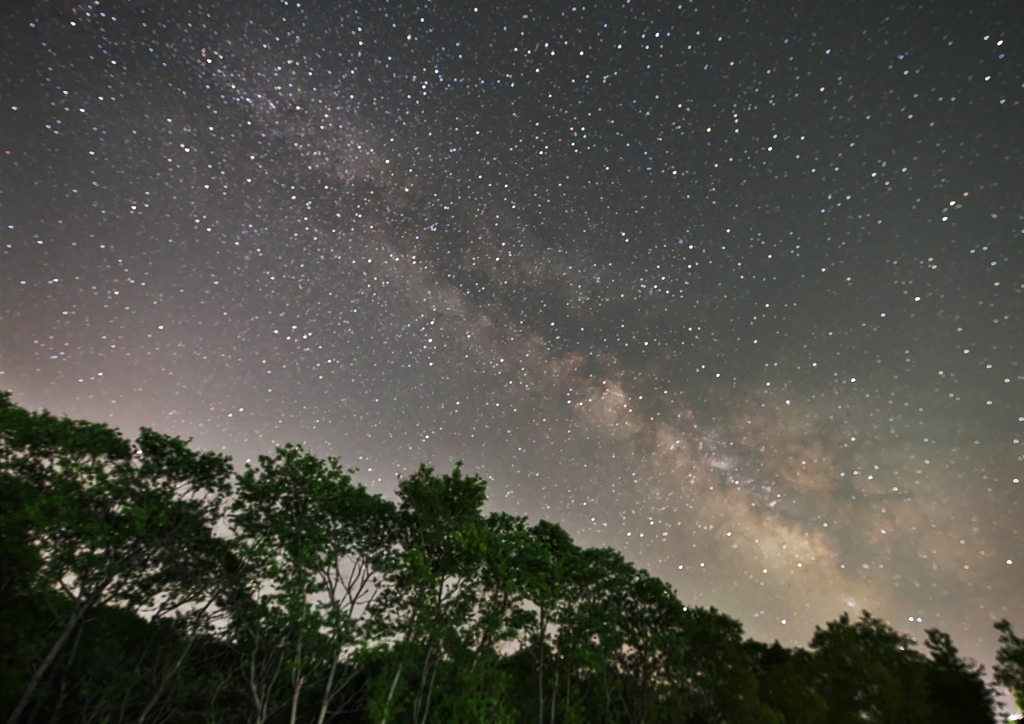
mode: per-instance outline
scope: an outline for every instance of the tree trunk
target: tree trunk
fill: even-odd
[[[294,688],[294,690],[291,705],[291,709],[290,724],[296,724],[297,720],[297,710],[300,692],[306,680],[306,676],[300,676]]]
[[[623,710],[625,711],[629,724],[635,724],[635,718],[633,714],[632,709],[626,695],[625,685],[623,684],[618,687],[619,698],[622,704]]]
[[[29,702],[34,691],[68,639],[86,613],[95,605],[112,579],[108,576],[76,610],[66,624],[62,632],[45,657],[36,669],[28,683],[22,695],[7,721],[7,724],[17,724]]]
[[[567,662],[566,698],[565,696],[565,715],[563,716],[568,716],[569,708],[570,704],[571,682],[571,677],[572,671]]]
[[[390,706],[404,665],[404,658],[400,662],[389,690],[388,697],[385,703],[384,713],[380,724],[387,724]]]
[[[606,711],[606,720],[611,722],[611,708],[610,703],[611,697],[610,686],[607,673],[607,663],[603,675],[605,682],[604,689],[605,693]]]
[[[431,679],[427,691],[427,696],[422,723],[426,724],[429,713],[432,691],[437,671],[436,663],[431,675]]]
[[[75,636],[75,641],[66,662],[60,675],[60,684],[58,698],[51,717],[51,722],[57,722],[67,693],[67,683],[68,673],[78,650],[87,620],[83,620],[77,628],[77,632]]]
[[[553,693],[551,699],[551,709],[550,724],[554,724],[555,720],[556,703],[558,688],[558,677],[559,671],[556,659],[556,666]]]
[[[204,606],[190,632],[185,646],[172,667],[162,678],[156,690],[139,716],[137,720],[137,724],[145,724],[143,723],[157,703],[168,683],[176,674],[187,656],[196,638],[200,621],[202,616],[212,603],[213,598]]]
[[[408,626],[403,635],[402,644],[402,654],[397,671],[391,685],[385,705],[382,717],[381,724],[387,724],[391,704],[407,655],[406,645],[413,638],[413,634],[418,614],[418,610],[414,612]]]
[[[421,672],[421,677],[414,700],[413,709],[413,722],[417,724],[420,720],[419,713],[424,692],[427,685],[427,676],[430,669],[430,661],[433,648],[433,641],[428,646],[426,652],[423,666]]]
[[[317,724],[323,724],[325,719],[328,706],[330,700],[333,696],[332,691],[337,667],[341,652],[338,650],[333,657],[328,678],[322,700],[320,709],[317,720]]]
[[[544,640],[546,632],[546,624],[543,606],[540,610],[538,638],[538,693],[539,699],[538,720],[538,724],[544,724],[544,694],[543,681],[544,659]]]
[[[269,719],[271,712],[270,706],[276,681],[284,658],[282,653],[273,653],[274,659],[268,666],[262,665],[257,666],[260,639],[257,635],[254,640],[254,647],[249,659],[247,676],[248,680],[248,686],[256,716],[255,724],[262,724]]]
[[[300,673],[302,662],[302,641],[300,632],[300,637],[297,645],[296,664],[296,669],[292,676],[293,680],[293,693],[291,705],[290,724],[296,724],[297,720],[297,711],[300,692],[305,682],[305,677]]]

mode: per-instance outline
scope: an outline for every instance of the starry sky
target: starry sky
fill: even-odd
[[[786,2],[463,3],[369,2],[10,2],[2,10],[1,384],[23,405],[110,423],[131,434],[143,424],[245,460],[291,441],[360,469],[356,479],[385,494],[422,461],[447,470],[458,459],[490,480],[488,508],[558,522],[585,546],[612,546],[676,587],[683,602],[720,608],[762,640],[805,645],[817,624],[866,608],[914,636],[936,625],[979,661],[990,663],[997,641],[990,622],[1008,616],[1021,628],[1024,593],[1024,253],[1021,191],[1024,174],[1024,12],[1018,2]]]

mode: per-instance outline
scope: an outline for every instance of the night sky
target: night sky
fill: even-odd
[[[11,2],[4,3],[0,76],[2,136],[2,385],[22,405],[113,424],[132,436],[142,424],[245,461],[288,441],[361,470],[355,479],[386,495],[423,461],[448,471],[456,460],[490,480],[488,508],[558,522],[584,546],[611,546],[675,586],[683,602],[720,608],[758,639],[805,645],[816,625],[865,608],[912,635],[939,626],[968,654],[991,663],[999,617],[1024,627],[1024,201],[1024,11],[1020,2],[627,2],[623,4],[307,2]]]

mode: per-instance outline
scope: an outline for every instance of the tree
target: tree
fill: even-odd
[[[543,724],[545,716],[545,665],[549,658],[548,629],[551,624],[558,621],[557,609],[564,598],[564,585],[574,554],[577,550],[570,537],[560,526],[540,520],[530,531],[530,536],[517,551],[518,578],[523,595],[538,609],[527,616],[525,629],[527,637],[532,639],[537,674],[538,724]]]
[[[912,649],[913,641],[865,611],[857,622],[851,623],[849,615],[845,613],[837,620],[828,623],[824,629],[817,627],[811,642],[813,671],[812,684],[828,703],[830,721],[838,723],[869,721],[930,722],[930,708],[927,701],[928,691],[923,668],[924,657]]]
[[[672,679],[686,694],[686,701],[695,722],[739,721],[762,724],[778,724],[781,716],[761,701],[752,659],[743,643],[743,628],[740,622],[712,608],[683,606],[684,618],[678,625],[685,636],[685,645],[674,651],[674,660],[670,661]]]
[[[991,724],[994,701],[981,667],[961,657],[948,634],[930,628],[924,655],[913,649],[913,641],[866,612],[854,623],[847,614],[817,630],[808,650],[744,642],[741,623],[715,610],[684,606],[669,586],[610,549],[580,549],[559,525],[498,513],[483,515],[487,484],[456,467],[444,476],[425,466],[399,484],[397,505],[368,494],[335,459],[322,460],[288,445],[235,476],[225,456],[190,451],[187,442],[143,429],[134,444],[107,426],[23,410],[0,393],[0,707],[9,721],[156,722],[188,721],[325,722],[352,715],[352,720],[581,724],[706,724],[739,721],[755,724],[888,723]],[[1024,642],[1001,620],[996,680],[1022,698]]]
[[[685,609],[667,584],[644,571],[636,570],[626,584],[617,590],[613,602],[619,615],[619,627],[622,633],[623,644],[613,655],[623,682],[623,702],[631,713],[630,720],[639,724],[645,724],[653,708],[665,699],[673,684],[670,660],[675,652],[687,645],[687,632],[683,624]],[[678,699],[674,704],[675,709],[685,704]]]
[[[5,561],[4,583],[24,594],[26,585],[45,596],[57,591],[70,604],[62,608],[45,655],[35,664],[7,721],[17,723],[58,655],[95,606],[116,605],[157,618],[200,603],[209,592],[211,576],[201,575],[217,546],[212,533],[229,487],[230,459],[214,453],[193,453],[185,441],[142,429],[135,448],[116,431],[104,425],[53,417],[48,412],[32,413],[15,406],[6,394],[0,396],[0,482],[16,492],[4,498],[4,548],[10,542],[15,552]]]
[[[593,717],[611,721],[615,709],[621,708],[622,682],[616,669],[615,655],[624,644],[624,636],[615,599],[619,592],[633,580],[635,569],[620,553],[609,548],[570,551],[564,568],[566,575],[562,584],[563,600],[556,617],[558,625],[557,646],[559,661],[563,662],[566,673],[564,709],[569,712],[572,706],[573,680],[581,684],[580,694]]]
[[[486,498],[486,482],[478,476],[464,476],[459,462],[451,474],[436,476],[432,468],[423,466],[413,475],[399,483],[399,504],[393,532],[394,551],[380,559],[383,587],[370,608],[377,626],[377,634],[393,642],[394,661],[392,679],[382,700],[375,698],[370,703],[380,721],[387,722],[395,712],[396,694],[407,665],[415,660],[419,673],[412,684],[412,719],[415,724],[426,720],[429,715],[433,688],[440,661],[475,638],[471,625],[476,607],[483,558],[491,537],[480,510]]]
[[[475,627],[480,637],[469,644],[479,657],[498,653],[496,648],[503,643],[516,640],[531,618],[524,609],[526,594],[523,577],[531,575],[527,562],[531,559],[536,541],[525,523],[526,519],[503,513],[493,513],[486,518],[485,523],[488,532],[482,552],[477,608],[474,615]]]
[[[771,647],[759,642],[747,641],[747,647],[751,652],[758,681],[758,694],[761,701],[783,715],[787,724],[823,724],[828,721],[828,706],[824,699],[812,688],[805,673],[808,661],[808,653],[801,649],[794,651],[781,646],[777,640]]]
[[[939,724],[995,724],[994,699],[993,693],[986,685],[983,678],[984,668],[967,661],[960,656],[949,635],[934,628],[926,630],[927,639],[924,644],[932,656],[927,666],[925,676],[929,691],[929,701],[932,705],[934,723]]]
[[[999,640],[1000,646],[996,653],[997,665],[994,670],[996,682],[1013,693],[1014,700],[1019,710],[1024,714],[1024,640],[1015,634],[1009,620],[1003,619],[993,625],[1000,633]]]
[[[236,642],[246,658],[247,686],[257,721],[265,720],[281,702],[275,700],[279,676],[286,673],[290,681],[290,722],[298,720],[301,695],[319,671],[326,673],[316,722],[323,724],[330,706],[346,682],[337,680],[339,664],[347,649],[361,642],[357,613],[373,599],[373,561],[381,546],[379,539],[390,505],[352,484],[350,476],[333,457],[325,461],[305,453],[300,446],[287,445],[278,449],[275,457],[261,456],[256,468],[250,466],[238,477],[236,498],[229,517],[246,567],[251,573],[248,592],[235,599],[233,608]]]

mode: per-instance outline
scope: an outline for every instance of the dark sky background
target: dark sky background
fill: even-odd
[[[1004,616],[1024,627],[1024,322],[1024,90],[1024,5],[1007,2],[629,2],[621,4],[308,2],[12,2],[4,3],[2,62],[2,383],[22,405],[107,422],[133,434],[141,424],[232,454],[238,464],[289,441],[361,469],[356,479],[385,494],[422,461],[446,470],[458,459],[490,480],[490,508],[559,522],[584,546],[612,546],[676,587],[683,602],[721,608],[759,639],[805,645],[816,624],[865,608],[918,638],[926,626],[947,630],[965,652],[989,664],[997,643],[991,622]]]

